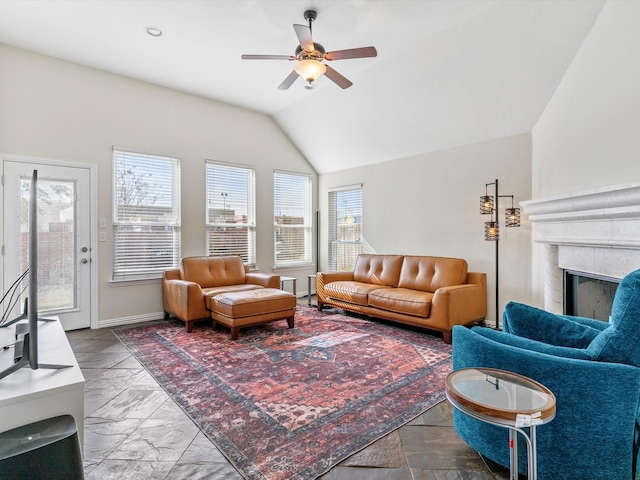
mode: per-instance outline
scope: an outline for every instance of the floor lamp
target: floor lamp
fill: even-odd
[[[484,223],[484,239],[487,241],[495,241],[495,298],[496,318],[495,329],[500,330],[499,313],[499,229],[498,214],[499,198],[511,198],[511,207],[505,209],[505,227],[520,227],[520,208],[514,208],[513,203],[514,195],[499,195],[498,182],[496,178],[494,182],[485,184],[485,195],[480,197],[480,213],[486,215],[491,215],[491,220]],[[494,186],[494,195],[489,195],[488,191],[490,186]]]

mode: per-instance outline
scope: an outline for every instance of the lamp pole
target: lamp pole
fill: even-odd
[[[498,330],[500,329],[499,316],[499,236],[495,241],[495,302],[496,320],[496,324],[495,329]],[[496,222],[499,226],[498,220],[499,208],[498,210],[499,198],[498,183],[498,179],[495,179],[495,200]]]

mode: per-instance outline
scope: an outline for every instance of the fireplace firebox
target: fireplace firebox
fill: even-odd
[[[608,323],[614,298],[620,279],[581,272],[569,270],[564,270],[564,314],[585,317],[604,321]]]

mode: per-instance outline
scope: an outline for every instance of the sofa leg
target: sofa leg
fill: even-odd
[[[292,317],[287,318],[288,326],[289,330],[290,329],[294,328],[294,316],[290,316]]]
[[[317,309],[318,311],[322,311],[324,304],[318,300],[317,303]]]
[[[443,331],[443,337],[444,343],[449,344],[453,343],[452,342],[452,331],[450,330],[446,331]]]
[[[188,333],[192,332],[193,328],[193,323],[192,321],[188,321],[186,322],[185,323],[186,329],[187,333]]]
[[[166,311],[164,311],[164,319],[167,320],[170,318],[170,313]]]
[[[239,336],[240,327],[230,327],[231,340],[237,340]]]
[[[212,320],[212,327],[213,331],[216,331],[217,329],[218,324],[217,323],[215,320]]]

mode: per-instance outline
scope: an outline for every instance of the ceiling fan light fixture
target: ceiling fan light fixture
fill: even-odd
[[[305,60],[301,60],[296,64],[295,69],[296,73],[297,73],[310,84],[314,82],[318,77],[324,74],[326,70],[326,66],[322,63],[316,60],[307,59]]]

